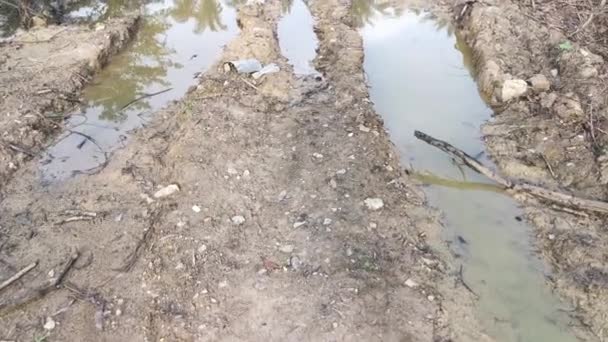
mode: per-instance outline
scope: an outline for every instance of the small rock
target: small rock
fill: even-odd
[[[426,298],[430,301],[434,301],[435,297],[432,295],[430,295]]]
[[[232,223],[236,225],[241,225],[245,222],[245,218],[243,216],[239,215],[235,216],[234,215],[231,219]]]
[[[554,78],[558,76],[559,74],[559,73],[558,69],[552,69],[550,72],[551,74]]]
[[[558,95],[554,93],[550,93],[546,94],[542,94],[540,99],[540,103],[542,107],[547,109],[551,108],[557,99]]]
[[[195,213],[199,213],[201,212],[201,208],[199,206],[195,205],[193,207],[192,205],[192,209]]]
[[[550,90],[551,84],[547,77],[541,74],[536,74],[538,75],[535,75],[529,80],[531,84],[534,91],[539,92],[544,92]]]
[[[55,274],[55,273],[54,269],[52,269],[47,273],[49,274],[47,274],[49,278],[53,278]]]
[[[117,215],[114,220],[116,222],[121,222],[123,217],[123,216],[122,212],[121,214]]]
[[[353,252],[352,248],[347,248],[346,252],[346,256],[350,257],[351,256],[355,253]]]
[[[250,176],[250,171],[248,170],[244,170],[243,173],[243,178],[248,179]]]
[[[598,74],[599,74],[597,69],[593,67],[585,67],[579,73],[582,78],[587,79],[598,76]]]
[[[289,260],[289,264],[292,269],[297,270],[301,267],[302,263],[302,262],[299,257],[294,255],[295,256],[291,256]]]
[[[503,84],[501,95],[501,101],[506,102],[524,95],[528,89],[528,85],[526,81],[519,79],[513,80],[506,80]]]
[[[225,280],[218,283],[218,288],[224,288],[228,287],[228,282]]]
[[[323,225],[330,225],[332,222],[333,221],[329,218],[325,218],[323,222]]]
[[[363,125],[359,125],[359,130],[362,132],[368,133],[372,130],[371,129]]]
[[[570,119],[583,116],[584,112],[581,105],[579,101],[573,97],[566,96],[556,100],[555,105],[554,103],[553,109],[558,116],[563,119]]]
[[[295,248],[293,245],[282,245],[279,249],[281,252],[289,254],[293,252]]]
[[[181,270],[185,268],[185,266],[182,262],[178,262],[175,268],[177,270]]]
[[[555,239],[555,235],[553,234],[549,234],[548,237],[549,240],[554,240]]]
[[[181,190],[177,184],[171,184],[159,190],[154,194],[154,198],[161,198],[169,196]]]
[[[332,178],[331,180],[330,178],[329,184],[331,188],[335,189],[337,188],[337,184],[336,180]]]
[[[198,253],[203,253],[207,250],[207,246],[203,244],[204,245],[202,245],[197,249]]]
[[[45,324],[43,326],[44,329],[49,331],[54,329],[56,327],[56,323],[53,319],[52,317],[47,317],[46,320]]]
[[[333,322],[332,325],[332,327],[335,329],[339,327],[337,326],[339,326],[337,322]]]
[[[312,156],[317,159],[322,159],[324,156],[322,154],[318,153],[313,153],[313,155]]]
[[[336,172],[337,175],[342,175],[346,174],[347,170],[345,169],[341,169],[337,171]]]
[[[293,228],[298,228],[306,224],[306,221],[298,221],[293,224]]]
[[[231,175],[235,175],[239,173],[238,172],[235,168],[230,167],[227,169],[227,173]]]
[[[370,224],[369,222],[369,227],[372,229],[376,229],[377,227],[377,223],[373,222],[371,222]]]
[[[285,190],[283,190],[278,196],[277,198],[279,202],[284,200],[285,199],[287,195],[287,191]]]
[[[410,288],[415,288],[419,286],[419,284],[410,278],[409,278],[405,281],[405,285]]]
[[[384,206],[383,200],[379,198],[367,198],[364,202],[364,203],[369,210],[376,211],[382,209]]]

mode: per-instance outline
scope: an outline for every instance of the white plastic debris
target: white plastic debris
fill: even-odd
[[[252,76],[254,79],[258,79],[264,76],[265,75],[275,73],[280,71],[280,69],[278,65],[274,63],[270,63],[258,71],[253,73]]]
[[[224,63],[224,71],[227,72],[233,71],[234,72],[250,74],[256,72],[261,71],[262,67],[261,63],[256,59],[245,59],[241,60],[231,61]]]

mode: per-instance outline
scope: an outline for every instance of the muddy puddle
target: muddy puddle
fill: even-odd
[[[114,57],[108,67],[101,71],[84,91],[84,105],[72,113],[66,133],[48,150],[47,156],[41,163],[44,183],[67,178],[75,174],[95,172],[107,162],[112,152],[126,143],[132,130],[144,126],[152,114],[185,94],[189,87],[197,83],[195,76],[209,68],[221,54],[222,47],[238,34],[235,9],[231,3],[214,0],[165,0],[147,4],[143,21],[133,43],[122,53]],[[107,11],[118,11],[108,6],[97,7],[85,6],[72,15],[83,17],[108,17]]]
[[[480,97],[470,72],[470,56],[466,48],[453,34],[450,27],[424,14],[405,13],[393,8],[374,8],[370,5],[366,8],[355,8],[360,14],[365,52],[365,70],[368,77],[371,98],[377,111],[384,119],[393,141],[399,149],[404,166],[414,170],[425,184],[425,188],[430,204],[443,212],[446,229],[442,234],[449,244],[449,251],[462,266],[464,280],[478,296],[478,316],[487,332],[499,341],[576,341],[567,330],[568,320],[561,309],[567,309],[551,292],[545,281],[546,266],[536,257],[531,242],[533,230],[518,218],[521,213],[513,199],[507,196],[487,180],[463,166],[455,164],[448,156],[414,138],[414,130],[420,130],[437,138],[445,140],[488,163],[480,136],[480,125],[491,117],[491,112]]]
[[[306,3],[302,0],[282,0],[283,15],[278,24],[277,33],[280,47],[282,55],[286,57],[293,68],[294,74],[300,76],[305,75],[318,74],[312,65],[312,62],[316,56],[316,51],[318,44],[318,39],[314,31],[314,20],[310,11]]]

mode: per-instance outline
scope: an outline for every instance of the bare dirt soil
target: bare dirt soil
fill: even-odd
[[[129,41],[136,29],[138,16],[132,15],[124,18],[111,20],[105,24],[91,28],[81,25],[40,27],[26,31],[20,31],[14,36],[0,42],[0,107],[2,111],[0,118],[0,190],[4,186],[14,172],[27,161],[39,155],[45,148],[48,138],[58,131],[70,109],[79,103],[79,91],[88,82],[93,73],[101,67]]]
[[[401,169],[394,149],[368,99],[362,66],[362,43],[349,12],[349,2],[330,0],[311,3],[320,43],[316,67],[325,76],[296,79],[286,60],[280,54],[276,30],[282,2],[269,0],[263,5],[243,5],[239,10],[240,35],[226,47],[222,60],[257,58],[263,63],[277,62],[282,70],[255,84],[244,76],[222,72],[221,63],[202,77],[200,85],[179,102],[159,113],[156,120],[136,135],[98,175],[82,176],[46,187],[37,186],[38,170],[33,162],[21,168],[3,190],[4,199],[0,204],[0,279],[6,279],[36,259],[40,263],[22,279],[0,292],[0,338],[11,340],[106,341],[338,341],[489,341],[472,317],[472,297],[455,278],[447,260],[440,260],[428,242],[439,242],[440,227],[433,212],[426,207],[420,188]]]
[[[495,119],[484,127],[485,139],[490,152],[502,173],[514,179],[523,179],[554,189],[593,199],[607,201],[608,167],[608,66],[606,62],[608,47],[608,8],[605,1],[487,1],[462,2],[454,12],[463,35],[474,51],[478,82],[481,91],[497,111]],[[554,270],[550,280],[557,291],[572,304],[573,315],[580,318],[580,329],[589,331],[602,341],[608,334],[608,237],[605,218],[571,208],[554,208],[522,198],[526,203],[527,218],[537,227],[539,249]]]

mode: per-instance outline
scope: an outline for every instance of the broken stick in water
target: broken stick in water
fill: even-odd
[[[606,202],[581,198],[561,192],[551,190],[538,186],[523,182],[517,182],[511,181],[501,176],[477,160],[461,150],[446,142],[432,137],[420,131],[415,131],[415,137],[443,151],[472,169],[477,172],[484,175],[502,186],[506,189],[516,192],[525,193],[541,199],[556,203],[562,206],[572,208],[600,213],[608,214],[608,203]]]

